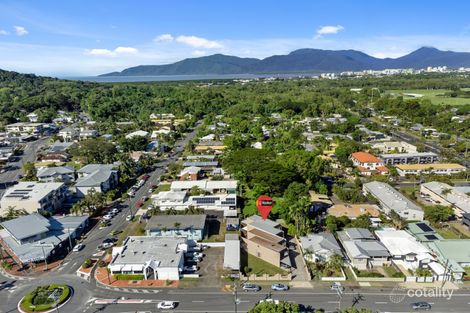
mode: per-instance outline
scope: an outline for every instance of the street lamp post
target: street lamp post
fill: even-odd
[[[233,291],[234,299],[234,312],[237,313],[238,305],[240,303],[240,299],[238,297],[237,290],[237,286],[235,282],[234,285],[234,293]]]

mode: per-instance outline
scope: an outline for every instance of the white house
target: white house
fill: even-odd
[[[327,261],[334,255],[339,255],[343,257],[343,253],[341,248],[338,243],[333,234],[324,232],[315,234],[313,233],[302,236],[299,239],[300,246],[303,253],[305,259],[310,262]]]
[[[114,169],[114,164],[89,164],[77,171],[79,177],[76,181],[75,188],[77,197],[84,197],[89,191],[93,189],[97,192],[106,192],[117,187],[118,183],[118,171]]]

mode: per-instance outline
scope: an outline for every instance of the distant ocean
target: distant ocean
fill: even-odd
[[[151,76],[102,76],[66,77],[60,77],[64,79],[98,82],[107,82],[111,83],[122,82],[141,82],[164,81],[175,81],[208,80],[241,79],[268,78],[270,77],[279,78],[313,77],[319,76],[316,74],[297,74],[294,73],[290,74],[262,74],[258,75],[254,74],[239,74],[217,75],[173,75]]]

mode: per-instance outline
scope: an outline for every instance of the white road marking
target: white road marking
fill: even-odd
[[[203,303],[206,301],[202,300],[194,300],[191,302],[196,303]]]
[[[377,304],[386,304],[389,302],[374,302]]]

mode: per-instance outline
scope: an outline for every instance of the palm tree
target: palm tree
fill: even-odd
[[[329,259],[327,263],[326,262],[326,267],[328,270],[335,271],[339,271],[341,267],[343,262],[342,257],[338,254],[333,254]]]
[[[310,223],[308,215],[308,211],[310,200],[306,197],[302,197],[289,208],[289,213],[290,217],[294,222],[296,227],[296,231],[297,235],[305,234],[309,230]]]

